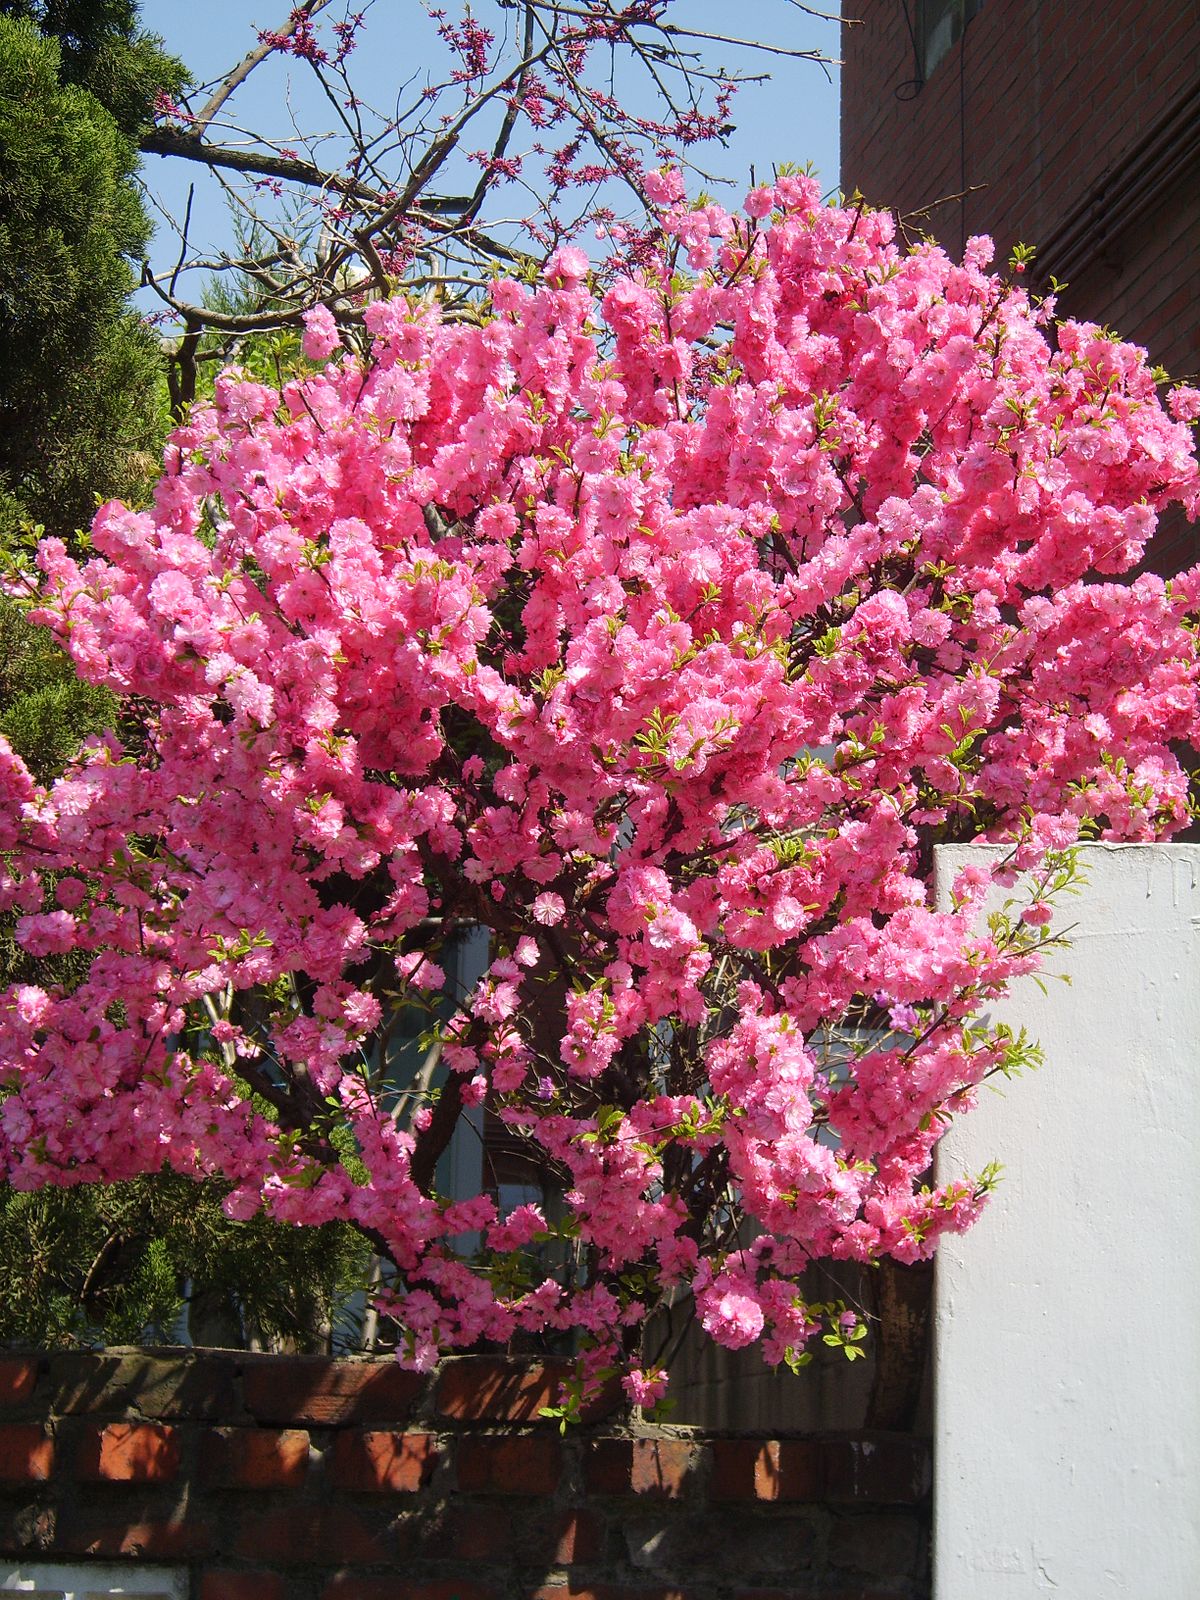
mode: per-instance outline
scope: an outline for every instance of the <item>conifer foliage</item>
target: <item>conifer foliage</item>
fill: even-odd
[[[0,325],[0,529],[8,539],[24,516],[66,536],[91,521],[97,494],[128,493],[147,477],[162,435],[161,362],[157,340],[127,303],[135,280],[130,261],[144,250],[150,227],[134,185],[136,124],[148,114],[153,83],[177,83],[183,69],[132,30],[132,6],[28,6],[0,4]]]

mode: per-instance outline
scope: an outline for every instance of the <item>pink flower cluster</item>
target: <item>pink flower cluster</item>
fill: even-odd
[[[649,186],[663,208],[657,252],[594,301],[581,252],[562,249],[535,288],[501,279],[475,322],[444,325],[431,306],[396,298],[367,306],[368,360],[341,352],[333,324],[310,317],[304,347],[319,366],[275,391],[231,369],[172,442],[152,510],[103,507],[85,564],[46,542],[39,612],[87,679],[125,696],[133,738],[95,741],[49,790],[0,747],[0,893],[31,953],[85,952],[88,974],[73,986],[13,988],[0,1003],[0,1168],[18,1186],[123,1179],[165,1167],[228,1181],[230,1214],[357,1223],[397,1265],[387,1307],[406,1327],[406,1359],[525,1331],[583,1330],[592,1370],[629,1352],[628,1394],[652,1404],[664,1379],[638,1365],[638,1330],[663,1300],[689,1294],[713,1339],[791,1361],[824,1325],[797,1285],[814,1257],[917,1259],[979,1213],[985,1182],[924,1183],[937,1133],[1018,1047],[978,1011],[1039,959],[1059,852],[1082,836],[1148,840],[1185,824],[1187,781],[1175,751],[1196,741],[1200,573],[1130,579],[1165,508],[1198,504],[1188,391],[1167,411],[1140,351],[1091,326],[1064,324],[987,270],[987,240],[956,263],[932,245],[900,248],[889,215],[822,206],[806,177],[754,191],[743,217],[686,202],[666,173]],[[437,1161],[471,1105],[519,1139],[558,1200],[501,1216],[495,1194],[440,1196]],[[1005,865],[1035,872],[1034,909],[979,927],[984,870],[964,874],[950,911],[930,903],[932,844],[975,836],[1014,844]],[[444,1079],[397,1082],[379,1036],[399,1004],[428,1012]],[[490,966],[470,992],[451,992],[446,955],[456,933],[486,927]]]

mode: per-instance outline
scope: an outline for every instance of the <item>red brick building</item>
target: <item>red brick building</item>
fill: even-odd
[[[993,236],[1001,262],[1018,240],[1036,247],[1035,283],[1051,274],[1069,285],[1058,300],[1062,313],[1108,325],[1148,350],[1177,379],[1200,374],[1200,0],[937,0],[846,0],[842,44],[842,187],[907,216],[912,230],[930,232],[953,252],[974,232]],[[1176,527],[1155,555],[1161,571],[1195,561],[1197,528]]]

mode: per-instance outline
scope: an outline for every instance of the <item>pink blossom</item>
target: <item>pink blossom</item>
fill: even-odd
[[[18,921],[16,930],[17,940],[28,953],[35,956],[44,956],[66,952],[75,946],[77,932],[75,920],[65,909],[21,917]]]
[[[665,1395],[669,1379],[667,1371],[663,1369],[655,1369],[645,1370],[634,1368],[622,1379],[622,1386],[631,1403],[638,1406],[649,1408],[657,1404]]]
[[[0,1004],[0,1172],[15,1185],[128,1179],[170,1166],[227,1185],[230,1216],[355,1225],[390,1256],[386,1308],[409,1364],[519,1333],[580,1338],[580,1392],[615,1365],[636,1404],[656,1402],[663,1379],[622,1354],[664,1299],[690,1294],[712,1339],[789,1363],[825,1328],[836,1341],[859,1326],[806,1298],[804,1270],[819,1259],[918,1260],[979,1214],[987,1184],[926,1178],[939,1133],[1007,1059],[993,1004],[1042,959],[1056,856],[1080,838],[1167,838],[1189,824],[1187,762],[1200,739],[1199,568],[1165,582],[1140,568],[1162,517],[1194,514],[1200,493],[1187,387],[1162,402],[1143,353],[1092,324],[1057,324],[989,270],[990,242],[970,240],[963,260],[901,240],[886,213],[822,205],[813,179],[793,176],[754,191],[743,214],[686,202],[677,172],[646,179],[659,233],[624,237],[597,301],[585,252],[562,244],[539,282],[496,281],[490,317],[444,322],[431,302],[396,295],[363,306],[367,352],[344,349],[327,310],[307,313],[302,371],[276,389],[229,370],[173,437],[150,509],[101,508],[86,561],[51,539],[39,549],[37,611],[83,679],[122,697],[122,730],[90,743],[47,785],[0,739],[0,901],[45,979],[12,987]],[[497,1220],[491,1195],[441,1195],[446,1135],[465,1115],[503,1133],[555,1200]],[[934,843],[981,838],[1005,848],[959,874],[943,910],[928,879]],[[464,83],[492,60],[487,30],[447,25]],[[230,1066],[268,1058],[289,1110],[278,1116]],[[988,923],[986,896],[1032,873],[1032,905]],[[550,158],[564,187],[591,162],[565,147]],[[556,89],[545,81],[528,92],[554,126]],[[578,1247],[586,1277],[557,1268]]]
[[[531,909],[534,920],[546,926],[552,926],[561,921],[566,912],[565,904],[561,896],[550,892],[544,892],[535,897]]]
[[[400,953],[395,960],[396,967],[401,976],[418,988],[430,990],[442,989],[446,980],[445,971],[422,951]]]
[[[739,1349],[754,1342],[762,1333],[765,1321],[763,1310],[757,1299],[747,1293],[731,1288],[718,1292],[722,1280],[718,1279],[717,1284],[698,1297],[702,1325],[707,1333],[719,1343],[730,1349]]]
[[[683,199],[685,191],[682,175],[678,170],[669,168],[648,171],[643,178],[643,188],[648,199],[657,204],[672,205],[679,203]]]
[[[326,360],[341,344],[340,335],[330,310],[325,305],[315,305],[305,312],[303,317],[305,328],[302,343],[305,356],[314,361]]]
[[[567,245],[561,247],[550,256],[545,267],[545,275],[548,282],[561,282],[566,286],[570,286],[584,279],[589,269],[589,263],[586,254],[576,246]]]

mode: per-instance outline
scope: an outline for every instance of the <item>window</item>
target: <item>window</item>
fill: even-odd
[[[925,82],[961,36],[966,26],[982,7],[983,0],[917,0],[916,44],[920,82]]]
[[[485,975],[490,959],[488,931],[482,926],[463,927],[443,945],[433,944],[433,955],[446,973],[445,987],[431,997],[427,1008],[410,1003],[390,1015],[370,1065],[377,1074],[382,1066],[383,1092],[400,1103],[399,1121],[407,1127],[417,1100],[446,1081],[447,1071],[429,1047],[429,1031],[438,1022],[445,1023]],[[483,1183],[482,1168],[483,1108],[469,1108],[464,1114],[450,1144],[437,1165],[436,1188],[441,1195],[460,1200],[479,1194]]]
[[[186,1570],[146,1566],[142,1564],[81,1563],[66,1565],[35,1562],[14,1567],[0,1564],[0,1596],[19,1595],[28,1600],[109,1600],[113,1597],[130,1596],[145,1600],[187,1600],[188,1582]]]

